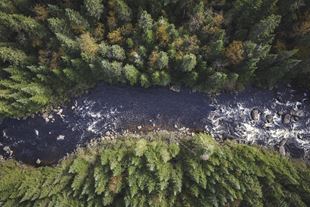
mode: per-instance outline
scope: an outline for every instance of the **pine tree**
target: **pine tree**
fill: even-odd
[[[293,56],[299,51],[295,50],[291,50],[293,51],[283,51],[282,53],[275,55],[277,54],[272,54],[268,56],[262,61],[260,63],[258,66],[257,77],[259,79],[258,83],[262,86],[271,88],[279,82],[285,80],[285,79],[288,74],[292,76],[293,76],[293,72],[296,67],[300,62],[299,60],[293,58]],[[268,74],[268,77],[266,77],[266,74]]]
[[[197,60],[195,55],[193,54],[187,54],[183,56],[178,60],[179,64],[179,70],[186,72],[192,71],[195,67],[197,63]]]
[[[68,20],[72,30],[77,34],[86,33],[84,32],[88,31],[90,26],[86,19],[77,11],[67,8],[65,11],[66,16]]]
[[[125,50],[121,47],[118,45],[112,45],[109,49],[109,50],[107,55],[109,59],[114,60],[123,61],[126,57]]]
[[[148,74],[141,74],[140,79],[140,83],[142,87],[147,88],[151,86],[150,79],[147,75]]]
[[[273,38],[275,31],[279,24],[281,19],[281,16],[277,15],[271,15],[264,19],[259,22],[258,24],[254,25],[249,35],[249,39],[254,42],[258,44],[270,44],[272,43],[274,38]]]
[[[113,8],[115,11],[118,18],[121,22],[127,22],[131,21],[132,11],[130,7],[128,6],[124,0],[116,0],[111,2],[113,5],[114,3]]]
[[[4,63],[8,63],[14,65],[24,65],[28,63],[29,64],[31,59],[21,50],[15,48],[5,47],[0,47],[0,61]]]
[[[9,14],[1,12],[0,13],[0,25],[2,25],[8,28],[12,31],[17,32],[19,33],[24,32],[29,35],[29,38],[34,38],[31,36],[42,38],[46,32],[44,26],[43,26],[35,20],[33,18],[18,14]]]
[[[224,73],[220,72],[216,72],[210,76],[207,80],[207,84],[210,89],[213,89],[210,91],[219,91],[219,89],[223,88],[223,87],[225,84],[227,80],[227,75]]]
[[[231,63],[235,65],[241,63],[244,59],[245,58],[243,44],[241,41],[233,41],[233,42],[229,44],[227,48],[226,47],[225,55]]]
[[[167,53],[162,51],[158,52],[157,51],[153,51],[149,58],[149,63],[150,67],[160,70],[161,70],[168,67],[169,59],[168,55]]]
[[[125,65],[124,70],[125,76],[128,81],[130,84],[131,85],[136,85],[139,79],[140,73],[133,65],[127,65],[129,64]]]
[[[90,16],[96,18],[98,20],[100,19],[104,11],[104,7],[103,2],[102,0],[84,0],[84,5],[89,15]]]
[[[82,56],[86,58],[86,60],[92,60],[96,55],[99,49],[99,47],[94,38],[89,35],[91,34],[87,33],[85,33],[81,35],[80,38],[79,43],[80,41],[80,45]]]

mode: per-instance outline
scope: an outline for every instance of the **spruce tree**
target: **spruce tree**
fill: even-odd
[[[84,5],[89,15],[89,16],[94,17],[94,18],[99,20],[101,17],[104,11],[104,9],[103,0],[84,0]]]

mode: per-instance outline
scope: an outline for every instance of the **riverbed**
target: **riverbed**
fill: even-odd
[[[4,158],[13,158],[28,164],[40,164],[47,165],[56,163],[68,153],[72,152],[79,146],[85,145],[92,139],[129,130],[139,132],[156,130],[160,129],[196,132],[206,132],[212,134],[217,140],[234,139],[241,143],[256,144],[266,147],[275,148],[283,154],[295,158],[310,159],[310,108],[308,91],[302,90],[295,90],[290,87],[284,87],[273,90],[263,90],[255,88],[250,88],[238,93],[223,93],[219,96],[213,97],[186,89],[175,91],[165,88],[152,88],[148,89],[100,84],[90,92],[73,100],[64,106],[56,108],[51,113],[41,113],[23,120],[11,119],[5,119],[0,126],[0,155]]]

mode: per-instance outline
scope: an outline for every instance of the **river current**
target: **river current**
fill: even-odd
[[[84,145],[92,139],[115,133],[121,133],[127,130],[134,131],[154,130],[156,129],[202,131],[212,134],[217,140],[234,139],[242,143],[255,144],[278,149],[284,154],[296,158],[310,159],[310,110],[309,95],[307,91],[295,90],[290,87],[285,87],[270,91],[250,88],[238,93],[224,93],[215,97],[211,97],[206,94],[195,92],[185,89],[177,92],[164,88],[156,88],[146,89],[121,86],[109,86],[102,83],[94,89],[62,107],[58,107],[49,113],[38,114],[23,120],[11,119],[5,119],[0,126],[0,155],[5,158],[12,157],[25,163],[32,164],[38,163],[47,164],[54,164],[68,153],[74,151],[77,146]]]

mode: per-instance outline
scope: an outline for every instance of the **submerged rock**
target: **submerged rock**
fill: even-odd
[[[296,115],[294,115],[300,118],[305,116],[305,114],[302,110],[298,110],[297,112],[296,110]]]
[[[273,116],[271,115],[267,115],[266,118],[267,123],[273,123]]]
[[[283,117],[283,124],[290,124],[291,122],[291,117],[293,117],[289,114],[285,114]]]
[[[279,153],[284,156],[286,155],[285,143],[286,144],[287,143],[287,139],[282,139],[282,140],[279,144]]]
[[[12,156],[13,152],[9,146],[5,146],[4,148],[3,146],[3,151],[5,152],[10,156]]]
[[[251,112],[251,117],[254,121],[258,121],[260,118],[260,113],[258,109],[253,109]]]
[[[171,86],[170,89],[172,91],[179,93],[181,90],[180,86]]]

